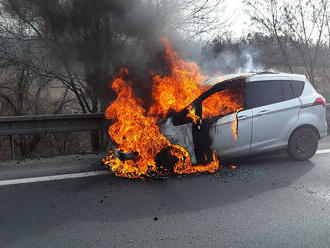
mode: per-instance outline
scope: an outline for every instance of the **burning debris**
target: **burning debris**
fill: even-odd
[[[113,120],[113,124],[109,128],[109,136],[115,144],[107,157],[103,159],[103,163],[108,166],[116,176],[135,178],[151,177],[156,175],[181,174],[187,174],[199,172],[215,172],[220,166],[216,155],[211,147],[212,141],[209,135],[209,128],[219,118],[230,113],[236,113],[242,109],[243,89],[242,82],[240,78],[210,87],[200,84],[206,78],[199,70],[198,66],[191,62],[186,62],[179,58],[177,53],[173,51],[168,40],[163,39],[166,49],[165,61],[169,67],[169,73],[165,76],[159,75],[152,72],[152,102],[149,108],[144,107],[142,100],[135,96],[131,86],[132,82],[125,79],[129,72],[128,68],[122,68],[112,83],[112,88],[117,94],[116,100],[110,104],[106,111],[106,118]],[[234,138],[237,138],[237,117],[232,126]]]

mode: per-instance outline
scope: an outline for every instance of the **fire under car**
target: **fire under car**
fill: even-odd
[[[286,150],[290,157],[296,160],[306,160],[312,157],[316,152],[319,139],[327,135],[326,110],[325,98],[317,92],[304,75],[265,72],[261,73],[255,73],[228,75],[224,77],[210,79],[206,83],[214,85],[181,111],[172,113],[165,119],[161,120],[157,123],[162,134],[174,145],[178,145],[186,149],[190,156],[192,165],[205,164],[212,160],[214,152],[222,160],[228,160],[239,157],[253,155],[278,150]],[[221,92],[229,90],[240,93],[241,101],[241,108],[235,108],[230,111],[230,106],[221,106],[222,110],[216,116],[204,116],[207,106],[208,99]],[[123,153],[115,149],[116,156],[125,160],[134,158],[134,152],[128,153]]]

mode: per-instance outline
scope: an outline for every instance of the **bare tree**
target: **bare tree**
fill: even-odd
[[[40,71],[36,71],[33,63],[34,57],[38,55],[34,52],[35,46],[34,42],[21,39],[11,36],[4,29],[0,29],[0,41],[1,45],[0,54],[0,71],[1,75],[0,84],[0,101],[4,107],[0,111],[6,115],[25,115],[51,113],[56,113],[61,112],[66,103],[68,103],[68,90],[62,87],[62,90],[58,92],[63,94],[53,101],[47,97],[48,90],[51,83],[52,79],[43,75]],[[22,156],[27,157],[33,152],[41,140],[44,136],[38,134],[28,136],[22,135],[15,137],[14,142],[19,149]],[[15,30],[15,34],[25,37],[23,25],[12,25],[11,31]]]
[[[7,109],[2,111],[7,115],[20,115],[41,114],[46,112],[55,113],[61,110],[65,104],[67,99],[67,92],[64,91],[63,96],[57,101],[52,101],[47,98],[47,86],[50,81],[46,78],[41,78],[33,73],[28,67],[22,66],[12,65],[1,69],[2,73],[2,76],[0,84],[0,99],[5,105]],[[41,134],[26,136],[21,134],[14,139],[14,143],[19,147],[20,152],[23,157],[28,157],[34,150],[43,137]]]
[[[22,65],[41,76],[60,81],[68,90],[74,94],[83,112],[89,112],[93,113],[103,111],[109,103],[115,96],[108,85],[114,72],[120,67],[129,62],[141,67],[156,49],[150,49],[165,34],[179,30],[183,33],[191,35],[200,35],[214,29],[217,25],[216,7],[224,0],[211,1],[171,0],[158,1],[154,0],[127,1],[111,0],[100,0],[96,1],[84,0],[50,0],[46,1],[28,0],[2,0],[1,4],[3,9],[0,24],[0,29],[5,36],[21,42],[29,42],[33,44],[35,50],[33,59],[29,61],[24,61],[19,54],[7,54],[6,49],[0,49],[0,60]],[[98,148],[97,134],[93,139],[94,149]]]
[[[290,58],[293,51],[297,50],[300,55],[300,59],[311,83],[315,85],[315,68],[321,56],[320,52],[324,46],[326,41],[325,37],[328,18],[328,1],[324,0],[311,1],[309,0],[299,0],[294,2],[290,1],[270,0],[245,0],[251,19],[254,23],[271,36],[275,37],[280,51],[283,56],[286,67],[290,72],[294,72],[293,65],[297,63]]]
[[[188,0],[150,0],[149,3],[155,6],[160,16],[164,19],[168,20],[166,23],[165,28],[170,31],[177,30],[181,31],[187,38],[192,39],[201,39],[204,35],[209,36],[212,32],[218,33],[222,30],[228,21],[228,20],[220,17],[221,13],[225,10],[225,0],[204,0],[200,1]]]

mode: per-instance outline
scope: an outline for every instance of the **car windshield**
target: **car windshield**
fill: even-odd
[[[227,115],[236,111],[243,108],[244,102],[244,87],[245,77],[240,77],[238,78],[232,79],[221,82],[215,85],[195,99],[194,101],[181,111],[170,117],[173,117],[173,122],[178,125],[194,121],[198,118],[200,119],[216,117]]]
[[[222,115],[226,115],[234,112],[243,107],[242,105],[243,101],[243,88],[234,88],[232,89],[228,89],[221,91],[215,93],[210,96],[202,101],[202,118],[208,118]]]

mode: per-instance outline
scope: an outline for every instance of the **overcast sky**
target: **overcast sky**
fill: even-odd
[[[223,0],[225,1],[224,6],[225,4],[225,13],[224,11],[225,18],[229,18],[229,23],[231,24],[229,28],[231,32],[232,30],[234,37],[238,37],[242,35],[246,35],[250,32],[249,23],[249,19],[248,15],[244,13],[244,7],[242,1],[243,0]]]

